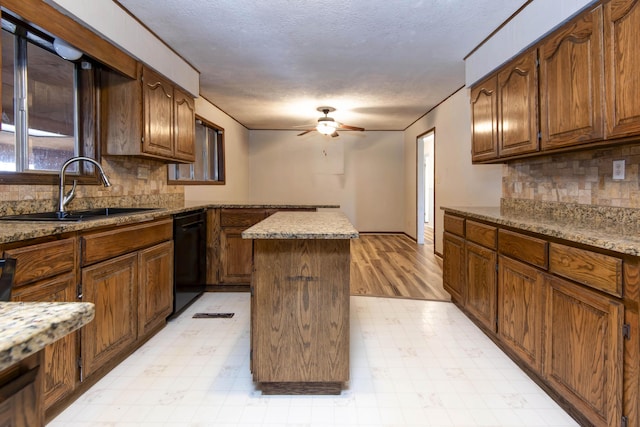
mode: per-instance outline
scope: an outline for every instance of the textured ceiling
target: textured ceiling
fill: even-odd
[[[309,1],[299,0],[119,0],[120,4],[139,19],[166,43],[200,71],[200,94],[249,129],[294,129],[301,125],[314,123],[321,114],[316,111],[317,107],[327,105],[337,109],[331,116],[343,123],[373,130],[403,130],[429,110],[464,85],[464,57],[523,4],[525,0],[340,0]]]

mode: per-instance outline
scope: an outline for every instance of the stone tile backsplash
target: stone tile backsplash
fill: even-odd
[[[545,156],[511,162],[503,166],[502,191],[503,199],[519,199],[537,201],[632,208],[640,208],[640,144],[634,144]],[[625,160],[625,180],[612,180],[613,160]]]
[[[161,162],[130,157],[103,157],[101,163],[112,184],[108,189],[100,185],[77,185],[76,196],[72,202],[68,205],[69,209],[83,209],[89,207],[122,206],[128,205],[135,206],[161,206],[167,203],[184,199],[184,186],[168,185],[167,180],[167,166]],[[0,185],[0,215],[16,214],[43,211],[56,210],[58,198],[58,185]],[[71,188],[73,179],[70,175],[67,179],[67,190]]]

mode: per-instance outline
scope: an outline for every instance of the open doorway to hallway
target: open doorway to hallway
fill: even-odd
[[[416,206],[417,242],[420,244],[427,244],[435,246],[433,235],[435,216],[435,128],[434,128],[417,137],[416,164],[416,187],[417,191]]]

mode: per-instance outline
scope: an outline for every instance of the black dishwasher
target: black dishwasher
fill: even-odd
[[[172,316],[179,314],[183,309],[204,292],[206,284],[206,213],[203,209],[174,215],[174,300]]]

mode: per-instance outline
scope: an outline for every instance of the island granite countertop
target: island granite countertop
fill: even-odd
[[[441,207],[444,211],[465,216],[470,218],[515,228],[590,246],[634,256],[640,256],[640,224],[633,218],[624,218],[614,210],[607,210],[604,214],[584,209],[577,213],[570,208],[538,210],[518,209],[502,207]],[[612,212],[618,215],[614,217]]]
[[[5,369],[41,350],[47,345],[52,343],[90,322],[94,318],[95,306],[91,303],[69,302],[0,302],[0,370]]]
[[[247,239],[352,239],[360,237],[358,232],[343,213],[339,212],[278,212],[242,232],[242,238]]]

